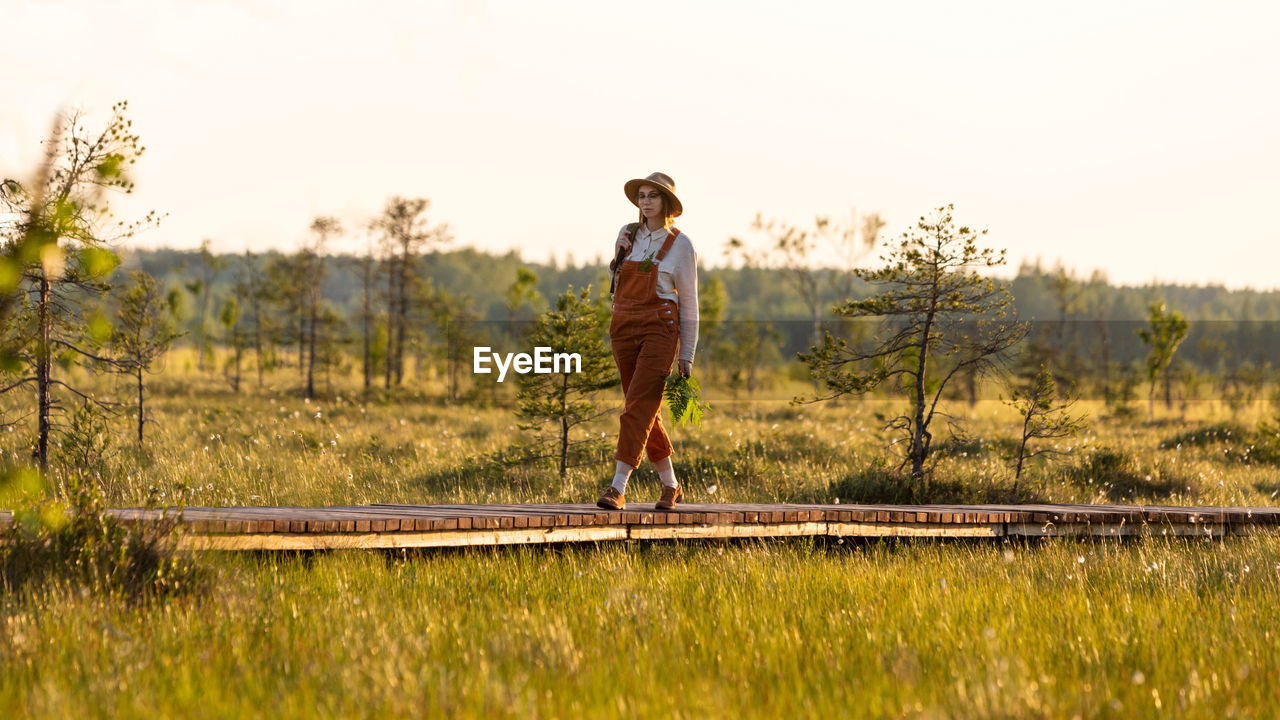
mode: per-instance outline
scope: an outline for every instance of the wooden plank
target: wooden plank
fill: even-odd
[[[838,537],[1004,537],[1004,525],[1000,523],[974,524],[948,523],[901,523],[897,524],[829,522],[827,534]]]
[[[1011,536],[1034,537],[1122,536],[1154,537],[1167,536],[1187,536],[1220,537],[1224,534],[1225,526],[1218,525],[1182,523],[1176,524],[1096,524],[1012,523],[1007,526],[1007,534]]]
[[[743,525],[727,524],[707,524],[664,526],[631,526],[630,531],[630,538],[640,540],[700,539],[719,538],[776,537],[818,536],[826,534],[827,523],[792,523]]]
[[[461,532],[405,532],[374,534],[330,534],[324,533],[286,534],[186,535],[179,539],[179,548],[195,550],[317,550],[340,549],[382,549],[432,547],[485,546],[574,542],[600,542],[627,539],[626,528],[602,527],[566,528],[541,530],[480,530]]]

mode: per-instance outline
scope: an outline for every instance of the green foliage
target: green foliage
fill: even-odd
[[[371,367],[376,368],[382,367],[385,361],[389,342],[387,317],[383,315],[377,317],[374,322],[372,336],[370,342],[370,353]]]
[[[1220,423],[1199,428],[1193,431],[1169,438],[1160,444],[1164,448],[1185,446],[1212,448],[1224,458],[1246,466],[1280,466],[1280,414],[1262,418],[1254,427],[1243,426],[1234,422]]]
[[[800,714],[811,717],[1143,718],[1269,717],[1280,658],[1268,649],[1278,605],[1273,565],[1280,543],[1271,535],[1222,542],[1156,539],[1135,543],[1057,540],[1025,544],[890,541],[824,546],[802,542],[603,544],[599,547],[517,548],[488,552],[283,554],[218,558],[222,572],[215,601],[171,603],[162,608],[132,607],[100,598],[46,595],[15,601],[3,617],[5,664],[0,690],[18,717],[136,716],[160,708],[163,715],[225,717],[315,714],[341,717],[438,715],[452,718],[527,717],[773,717]],[[619,616],[644,632],[606,632]],[[626,675],[628,692],[619,692],[619,675]]]
[[[699,291],[699,320],[700,334],[715,335],[721,322],[725,319],[729,298],[725,284],[721,278],[719,272],[710,272]]]
[[[532,451],[523,454],[525,461],[548,456],[555,459],[562,478],[571,467],[601,463],[608,459],[604,439],[589,432],[579,436],[580,427],[604,415],[609,409],[599,409],[596,396],[599,392],[617,386],[620,382],[605,340],[607,327],[588,286],[576,294],[571,286],[557,298],[555,306],[538,317],[527,337],[528,347],[549,347],[553,353],[577,354],[581,359],[581,368],[565,361],[559,372],[518,374],[517,415],[524,420],[518,427],[533,434],[530,440]]]
[[[143,440],[143,429],[146,422],[144,374],[151,371],[153,365],[181,334],[175,330],[173,312],[166,312],[166,304],[161,298],[163,289],[153,277],[144,272],[134,271],[120,299],[117,321],[118,330],[112,337],[113,348],[118,359],[118,370],[133,375],[137,384],[137,437],[140,444]]]
[[[86,132],[76,111],[59,117],[42,163],[29,183],[6,182],[0,197],[0,236],[4,241],[0,283],[15,285],[0,296],[0,326],[3,330],[0,364],[12,368],[29,367],[29,377],[7,387],[10,391],[30,381],[36,385],[36,459],[43,468],[47,463],[53,417],[60,407],[54,390],[86,397],[69,382],[71,370],[82,363],[96,370],[103,365],[119,368],[118,360],[101,355],[97,349],[111,338],[113,328],[95,304],[109,288],[107,281],[120,264],[111,246],[133,235],[141,227],[159,221],[154,212],[135,223],[114,222],[105,195],[111,189],[127,193],[134,187],[126,171],[144,151],[124,114],[128,103],[116,103],[106,126],[98,136]]]
[[[1138,329],[1139,336],[1150,349],[1146,364],[1148,381],[1154,383],[1158,375],[1168,367],[1178,346],[1186,336],[1189,329],[1189,323],[1182,314],[1176,311],[1168,311],[1164,303],[1153,303],[1149,306],[1148,317],[1149,328]]]
[[[665,382],[663,394],[668,406],[673,428],[687,423],[695,427],[701,427],[704,410],[710,410],[710,405],[702,399],[700,385],[695,378],[682,376],[678,372],[668,376]]]
[[[219,310],[218,317],[219,322],[225,329],[229,330],[235,327],[239,320],[241,312],[237,298],[233,297],[227,297],[223,302]]]
[[[78,261],[85,277],[92,279],[107,278],[120,264],[120,258],[109,249],[96,247],[86,247],[79,250]]]
[[[86,322],[86,336],[94,348],[110,341],[114,333],[114,324],[100,309],[96,309],[88,315]]]
[[[169,315],[177,321],[180,321],[185,318],[187,311],[186,301],[181,289],[177,288],[171,288],[166,296],[165,303],[165,307]]]
[[[722,331],[723,338],[719,343],[712,339],[711,354],[714,365],[727,372],[726,384],[735,395],[742,390],[752,393],[767,385],[769,370],[780,361],[778,349],[783,337],[770,322],[757,322],[754,318],[731,322],[727,332]]]
[[[67,477],[80,479],[90,484],[101,479],[109,473],[108,462],[114,454],[112,434],[102,413],[94,403],[84,402],[73,411],[57,445],[54,458]]]
[[[129,276],[129,283],[123,287],[113,341],[119,356],[127,367],[147,369],[181,334],[176,331],[174,325],[174,292],[169,293],[167,300],[162,299],[163,288],[155,278],[145,272],[135,271]]]
[[[1114,390],[1110,399],[1110,409],[1113,417],[1120,420],[1128,420],[1138,417],[1140,410],[1134,404],[1138,397],[1137,388],[1141,381],[1141,369],[1134,364],[1127,364],[1114,367],[1114,373],[1117,377]]]
[[[416,323],[410,323],[409,314],[410,307],[423,301],[432,306],[432,314],[438,326],[445,330],[446,344],[450,339],[448,326],[451,322],[459,332],[465,330],[478,318],[471,309],[472,299],[433,284],[419,273],[422,249],[429,244],[440,245],[452,240],[447,225],[430,226],[425,214],[430,205],[429,199],[394,196],[387,201],[382,214],[373,227],[381,232],[385,259],[383,263],[387,278],[388,340],[386,375],[388,387],[393,383],[398,386],[403,380],[406,349],[417,341]],[[448,395],[452,400],[457,398],[461,359],[455,360],[457,348],[446,347],[444,351],[450,380]]]
[[[0,581],[8,592],[20,591],[26,587],[65,583],[99,593],[140,601],[201,590],[207,573],[192,557],[173,552],[178,530],[176,518],[123,523],[106,509],[100,481],[109,471],[113,443],[105,420],[94,404],[86,403],[73,413],[56,452],[61,491],[58,496],[36,469],[11,466],[0,473],[0,506],[16,508],[11,525],[0,527]]]
[[[871,348],[856,348],[826,332],[822,343],[799,355],[828,392],[809,399],[797,398],[795,402],[811,402],[851,394],[864,394],[884,384],[908,398],[910,410],[887,423],[904,434],[912,478],[922,479],[932,437],[929,430],[948,381],[960,371],[982,373],[1026,335],[1027,326],[1011,319],[1012,299],[1006,287],[978,273],[1004,263],[1004,252],[979,247],[977,241],[986,231],[976,232],[965,226],[955,227],[950,205],[938,209],[932,218],[923,218],[888,251],[882,267],[874,270],[856,269],[855,274],[880,291],[864,299],[847,299],[833,311],[848,318],[881,318],[882,328]]]
[[[867,465],[832,482],[821,502],[837,502],[844,504],[978,504],[1033,503],[1045,501],[1041,494],[1002,479],[980,485],[957,478],[933,478],[927,486],[911,482],[901,469],[890,465],[888,458],[879,455]]]
[[[1015,467],[1015,483],[1021,476],[1025,460],[1042,455],[1065,455],[1069,451],[1041,445],[1032,446],[1032,442],[1067,438],[1075,435],[1086,428],[1085,415],[1071,413],[1077,398],[1060,394],[1053,374],[1044,364],[1035,373],[1025,376],[1019,381],[1011,382],[1009,388],[1009,398],[1004,402],[1018,413],[1021,424],[1018,447],[1014,455]]]
[[[1213,375],[1203,387],[1207,389],[1246,358],[1256,366],[1280,354],[1280,334],[1265,332],[1266,321],[1280,319],[1280,292],[1185,286],[1123,287],[1110,284],[1102,274],[1077,280],[1064,324],[1058,325],[1059,307],[1055,291],[1056,273],[1024,265],[1008,283],[1014,298],[1017,317],[1037,322],[1036,331],[1063,330],[1044,334],[1045,345],[1058,355],[1053,370],[1060,385],[1076,381],[1088,399],[1113,397],[1119,367],[1137,359],[1140,385],[1147,349],[1132,329],[1143,323],[1152,294],[1162,297],[1188,317],[1191,327],[1169,370],[1175,374],[1184,363]],[[726,306],[722,331],[712,331],[705,305],[699,351],[707,361],[699,378],[722,384],[716,347],[733,323],[745,318],[767,320],[779,331],[778,356],[761,366],[759,376],[779,377],[804,366],[794,361],[795,352],[812,346],[810,313],[779,271],[743,267],[711,269],[700,275],[700,303],[709,293],[713,278],[721,280],[731,301]],[[425,252],[415,270],[429,285],[471,298],[481,319],[499,324],[511,320],[503,293],[523,266],[537,274],[539,294],[552,299],[568,285],[579,287],[595,280],[597,294],[609,288],[603,262],[564,268],[522,259],[516,251],[494,254],[464,248]],[[329,272],[323,287],[324,299],[345,319],[348,339],[361,329],[364,257],[336,253],[325,258]],[[176,288],[202,264],[197,250],[136,250],[132,255],[150,273]],[[835,303],[870,295],[872,286],[848,273],[823,268],[814,272],[821,277],[820,307],[824,316]],[[862,347],[878,324],[865,318],[823,318],[823,325],[854,347]],[[214,280],[214,297],[236,294],[232,274],[224,272]],[[834,275],[850,278],[848,294],[835,294]],[[374,288],[379,298],[387,290],[385,273]],[[529,309],[522,307],[515,320],[532,318]],[[1253,323],[1227,322],[1252,317]]]
[[[1248,431],[1245,426],[1238,423],[1227,421],[1200,426],[1177,434],[1162,440],[1159,448],[1177,450],[1184,446],[1200,448],[1235,442],[1240,443],[1247,437]]]
[[[1158,501],[1175,494],[1193,498],[1198,492],[1198,482],[1178,471],[1176,467],[1162,460],[1152,464],[1145,464],[1133,453],[1119,447],[1103,446],[1094,449],[1085,455],[1079,464],[1066,467],[1066,476],[1074,482],[1101,492],[1109,502],[1130,503],[1141,499]]]
[[[124,524],[105,510],[97,485],[76,474],[66,486],[69,503],[54,501],[47,485],[32,493],[40,475],[32,469],[9,469],[0,478],[0,485],[23,484],[25,496],[38,495],[41,499],[18,506],[11,524],[0,528],[0,579],[6,593],[18,593],[29,587],[68,586],[137,602],[204,591],[209,573],[190,556],[173,552],[178,526],[174,520]],[[0,496],[12,496],[13,492],[0,492]]]
[[[513,316],[518,309],[526,304],[532,305],[537,311],[546,306],[546,301],[537,289],[538,277],[533,271],[523,266],[518,268],[516,278],[507,289],[505,295],[505,302],[508,309]]]
[[[1148,327],[1138,330],[1139,338],[1150,348],[1146,362],[1146,376],[1150,384],[1149,397],[1149,416],[1154,419],[1154,400],[1157,379],[1163,374],[1167,377],[1169,366],[1177,349],[1189,331],[1189,323],[1182,314],[1176,311],[1168,311],[1164,303],[1151,303],[1148,309]]]
[[[473,348],[486,342],[479,325],[479,317],[470,298],[459,296],[437,288],[432,288],[428,302],[432,319],[438,333],[439,340],[434,347],[434,355],[443,361],[448,382],[447,399],[451,401],[460,399],[461,379],[469,368],[473,358]]]

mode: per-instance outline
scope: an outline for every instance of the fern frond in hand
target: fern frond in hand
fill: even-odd
[[[710,405],[701,399],[700,387],[695,378],[685,377],[677,373],[669,376],[666,380],[664,394],[671,415],[673,428],[687,422],[696,427],[700,427],[704,410],[710,410]]]

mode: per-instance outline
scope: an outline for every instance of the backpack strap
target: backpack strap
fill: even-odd
[[[610,261],[609,266],[611,283],[609,292],[611,296],[616,288],[617,271],[625,257],[623,252],[619,251],[615,258]],[[633,244],[634,242],[635,233],[639,226],[639,222],[633,222],[626,225],[627,234],[631,237]]]

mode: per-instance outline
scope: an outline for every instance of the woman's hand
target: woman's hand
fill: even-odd
[[[624,253],[628,253],[632,245],[632,240],[630,235],[624,227],[619,233],[615,246],[615,258],[620,252]]]
[[[692,369],[692,365],[691,361],[680,359],[678,363],[679,371],[680,375],[687,378],[691,376]]]

